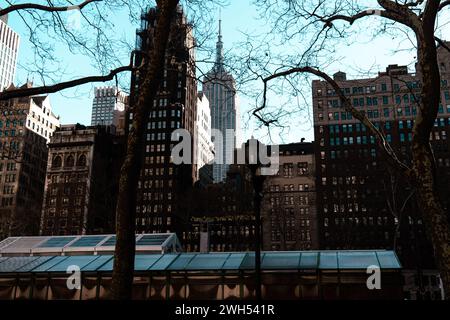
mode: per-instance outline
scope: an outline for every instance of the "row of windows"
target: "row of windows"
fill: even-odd
[[[4,168],[6,168],[6,171],[16,171],[17,169],[17,163],[15,162],[7,162],[5,167],[4,164],[5,163],[0,163],[0,172],[3,171]]]
[[[331,150],[329,155],[331,159],[338,159],[342,158],[347,159],[349,158],[349,150],[338,150]],[[369,157],[376,158],[377,154],[377,153],[376,149],[360,149],[360,155],[365,157]],[[321,160],[325,160],[326,158],[326,152],[321,150],[320,155]]]
[[[158,176],[165,175],[165,168],[145,168],[143,172],[145,177],[150,176]],[[171,175],[172,175],[174,171],[173,167],[169,167],[168,170],[168,174]]]
[[[143,212],[141,213],[146,213],[150,214],[151,213],[155,214],[160,213],[158,214],[164,213],[164,207],[166,210],[165,212],[168,214],[172,212],[172,205],[170,204],[163,206],[163,204],[155,204],[151,205],[149,204],[147,205],[142,205],[142,209],[141,206],[137,206],[136,209],[138,213]],[[166,218],[171,218],[167,216]]]
[[[309,184],[300,184],[298,185],[298,189],[296,189],[294,184],[290,184],[288,185],[284,185],[283,188],[284,191],[309,191],[310,187]],[[269,188],[269,192],[278,192],[282,189],[280,189],[280,185],[270,185]]]
[[[295,229],[289,229],[284,232],[284,240],[287,241],[311,241],[311,236],[310,231],[306,230],[307,231],[299,231]],[[282,241],[281,240],[281,232],[278,228],[277,230],[272,230],[271,233],[271,241],[276,242]]]
[[[311,202],[310,201],[308,196],[301,196],[297,197],[291,196],[286,196],[282,197],[270,197],[269,201],[272,207],[280,204],[280,200],[283,199],[285,205],[292,205],[296,204],[303,205],[307,205]]]
[[[51,179],[51,182],[55,184],[56,183],[62,182],[66,183],[73,182],[84,182],[86,178],[86,176],[82,174],[74,174],[70,175],[66,174],[67,175],[50,175],[52,176],[47,178]]]
[[[167,115],[167,110],[160,110],[158,111],[152,111],[149,116],[149,118],[165,118]],[[181,115],[181,111],[179,110],[170,110],[170,115],[173,117],[180,117]]]
[[[295,174],[299,176],[303,176],[308,174],[309,173],[308,168],[308,162],[300,162],[296,164],[296,169],[294,172],[294,163],[287,163],[283,164],[283,176],[287,178],[293,178]]]
[[[147,192],[143,193],[143,198],[142,196],[143,201],[150,201],[154,200],[159,201],[166,200],[164,199],[171,201],[172,199],[172,193],[170,192],[166,193],[168,194],[162,193],[156,193]]]
[[[167,180],[167,183],[164,183],[164,180],[146,180],[144,181],[139,181],[138,183],[138,187],[139,189],[144,188],[144,189],[153,188],[162,188],[166,187],[171,188],[173,185],[173,180]]]
[[[166,122],[168,125],[169,121],[160,121],[158,122],[150,122],[147,124],[147,128],[148,130],[153,129],[165,129],[166,127]],[[172,129],[176,129],[180,128],[180,121],[170,121],[170,127],[168,127]]]
[[[62,167],[63,163],[62,158],[61,156],[54,156],[52,160],[52,166],[53,168],[57,168]],[[75,160],[74,156],[70,155],[65,158],[64,165],[64,167],[73,167],[75,164]],[[80,155],[77,160],[76,166],[82,167],[86,166],[87,160],[85,155]]]
[[[22,120],[17,120],[15,119],[11,121],[12,120],[7,119],[6,121],[0,120],[0,128],[4,128],[3,127],[4,124],[6,128],[13,127],[22,126],[24,125],[24,121]]]
[[[82,185],[75,187],[77,188],[72,188],[69,186],[65,185],[62,189],[63,196],[64,195],[76,194],[80,195],[84,193],[85,187]],[[55,186],[52,186],[50,190],[50,194],[53,196],[57,195],[59,188]]]
[[[382,82],[379,86],[375,84],[368,86],[350,87],[342,88],[342,90],[346,95],[351,94],[355,95],[356,94],[369,94],[374,93],[378,91],[385,92],[387,91],[387,84]],[[406,89],[411,90],[418,89],[422,86],[419,81],[407,81],[406,84],[401,86],[397,83],[393,84],[393,88],[394,92],[398,92],[402,89]],[[332,89],[328,89],[326,92],[328,96],[332,96],[336,95],[336,91]],[[318,89],[316,93],[319,97],[323,95],[322,89]],[[447,86],[447,81],[442,79],[442,86],[445,87]]]
[[[381,218],[383,217],[379,217],[376,219],[373,217],[361,217],[363,218],[353,217],[355,218],[349,217],[351,218],[336,218],[330,221],[329,220],[328,218],[325,218],[323,223],[324,227],[339,226],[343,227],[344,226],[376,226],[374,225],[383,226],[389,226],[391,225],[387,218],[388,217]],[[334,224],[330,223],[334,221]]]
[[[367,130],[364,124],[356,123],[358,124],[346,124],[338,125],[340,124],[332,125],[328,126],[330,134],[349,133],[358,132],[366,132]],[[399,129],[412,129],[414,125],[415,121],[413,120],[401,120],[397,122]],[[445,127],[446,125],[450,125],[450,118],[437,118],[434,123],[434,127]],[[383,129],[387,130],[391,130],[393,122],[389,121],[385,121],[383,125]],[[373,122],[374,126],[378,129],[381,129],[381,124],[378,122]],[[319,134],[324,134],[324,126],[319,126]]]
[[[84,198],[80,197],[76,197],[71,200],[73,201],[70,201],[71,198],[67,196],[61,198],[61,204],[66,206],[71,205],[81,206],[83,202],[82,199]],[[51,197],[49,200],[49,205],[52,206],[56,206],[57,202],[57,198],[55,197]]]

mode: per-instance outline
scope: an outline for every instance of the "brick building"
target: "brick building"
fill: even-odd
[[[301,250],[318,249],[318,238],[315,193],[315,167],[313,143],[294,143],[279,146],[279,167],[278,174],[266,177],[264,188],[264,195],[262,207],[262,233],[264,250]]]
[[[396,250],[404,267],[418,270],[417,287],[422,288],[421,270],[431,270],[435,268],[432,249],[426,237],[422,219],[415,199],[414,192],[401,175],[390,169],[376,143],[375,137],[370,134],[364,126],[341,108],[339,99],[334,90],[326,82],[317,80],[312,83],[314,118],[314,127],[317,146],[315,154],[317,182],[317,204],[320,232],[320,244],[322,249],[358,249],[383,248]],[[411,141],[415,115],[419,112],[416,103],[420,97],[421,84],[417,75],[421,70],[411,73],[406,66],[391,65],[383,72],[372,78],[348,80],[342,71],[333,76],[358,110],[364,111],[368,117],[384,134],[402,160],[409,164],[411,159]],[[445,210],[449,210],[450,189],[448,187],[450,180],[450,149],[448,137],[450,129],[450,54],[444,47],[438,47],[438,58],[441,74],[441,83],[442,101],[430,140],[437,162],[437,181]],[[421,293],[413,293],[413,297],[419,297]]]
[[[123,150],[123,146],[114,134],[115,126],[93,126],[87,127],[76,123],[76,125],[63,125],[60,130],[56,131],[50,141],[45,189],[40,231],[40,235],[82,235],[87,234],[110,233],[114,231],[115,219],[115,209],[118,181]]]
[[[59,124],[59,120],[52,112],[49,96],[35,96],[31,97],[16,98],[1,102],[0,109],[0,224],[0,239],[8,236],[37,235],[39,231],[39,219],[41,211],[47,161],[47,141]],[[31,87],[30,83],[23,86]]]

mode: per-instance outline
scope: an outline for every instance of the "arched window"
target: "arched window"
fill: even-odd
[[[61,167],[62,165],[62,160],[60,156],[57,156],[53,158],[52,163],[52,167],[57,168],[57,167]]]
[[[77,166],[86,166],[86,157],[85,155],[81,155],[81,157],[80,155],[77,162]]]
[[[65,165],[66,167],[70,167],[74,166],[75,163],[74,158],[72,155],[69,155],[66,159]]]

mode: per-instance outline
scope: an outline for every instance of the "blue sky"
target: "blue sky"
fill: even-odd
[[[327,71],[331,73],[341,70],[347,72],[350,78],[360,76],[360,70],[382,71],[388,64],[410,64],[414,58],[414,54],[409,52],[392,53],[393,44],[397,44],[400,40],[387,36],[380,37],[375,42],[369,41],[370,35],[363,32],[352,46],[348,46],[344,43],[337,44],[339,55],[334,57],[337,61],[328,67]],[[268,30],[267,24],[257,18],[257,13],[254,6],[249,1],[237,0],[231,0],[230,5],[222,9],[223,31],[223,38],[225,45],[225,50],[233,50],[237,43],[244,40],[243,32],[263,32]],[[61,115],[62,124],[75,123],[90,124],[91,109],[94,85],[104,85],[100,83],[87,85],[50,95],[55,114]],[[280,137],[276,129],[272,136],[273,142],[292,142],[299,141],[303,137],[310,141],[313,140],[311,105],[308,103],[304,106],[305,110],[294,116],[289,120],[289,129],[284,131]],[[80,55],[71,55],[64,46],[56,45],[57,51],[62,60],[63,69],[65,73],[61,78],[69,79],[79,76],[99,74],[97,70],[91,65],[91,61]],[[9,23],[21,36],[21,47],[19,51],[19,63],[23,65],[30,62],[31,49],[26,37],[26,30],[16,14],[11,14]],[[248,121],[248,110],[255,106],[255,102],[241,95],[241,111],[243,115],[243,123],[247,124],[243,137],[248,138],[253,135],[258,138],[267,139],[266,132],[262,130],[257,131],[253,120]],[[115,21],[114,32],[134,41],[136,26],[130,23],[125,13],[120,13],[116,16],[111,18]],[[19,65],[15,83],[23,84],[28,76],[27,72]],[[450,39],[450,32],[447,25],[442,30],[443,38]],[[310,88],[306,87],[304,90],[307,97]],[[272,102],[276,103],[279,97],[273,97]],[[373,19],[366,23],[373,23]]]

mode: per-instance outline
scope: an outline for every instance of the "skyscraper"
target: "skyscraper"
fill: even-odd
[[[193,152],[189,164],[176,165],[172,162],[171,150],[177,143],[171,139],[173,132],[178,129],[185,129],[190,133],[191,145],[193,145],[196,115],[197,97],[197,84],[195,77],[194,39],[191,25],[179,5],[173,21],[173,25],[166,53],[166,59],[163,74],[157,95],[148,107],[151,109],[145,133],[145,145],[143,155],[141,175],[138,186],[136,214],[136,227],[138,232],[179,232],[187,226],[186,210],[183,206],[188,205],[189,197],[185,195],[192,186],[197,174]],[[151,53],[154,30],[159,13],[156,8],[152,8],[146,13],[142,15],[142,29],[138,31],[138,44],[140,52]],[[131,85],[130,108],[128,122],[133,118],[133,105],[139,91],[140,82],[139,73],[133,73]],[[140,65],[140,55],[135,64]]]
[[[238,139],[239,135],[239,112],[238,99],[235,86],[235,81],[231,74],[225,70],[224,62],[221,20],[219,20],[219,29],[218,40],[216,46],[216,59],[215,64],[212,70],[208,72],[203,81],[203,91],[210,103],[212,122],[212,128],[221,132],[223,139],[222,146],[219,142],[222,140],[214,136],[215,150],[215,162],[213,165],[213,172],[214,182],[222,182],[226,177],[226,173],[230,164],[228,160],[233,159],[233,153],[236,147],[239,143]],[[227,130],[234,130],[234,134],[227,133]]]
[[[111,86],[107,87],[95,87],[95,95],[93,103],[91,121],[91,126],[100,125],[109,125],[114,124],[116,125],[119,121],[120,116],[125,110],[125,106],[127,98],[126,94],[120,91],[117,87]]]
[[[1,92],[10,86],[14,81],[16,70],[17,58],[20,39],[19,35],[10,28],[7,24],[7,16],[3,16],[0,20],[0,92]]]

